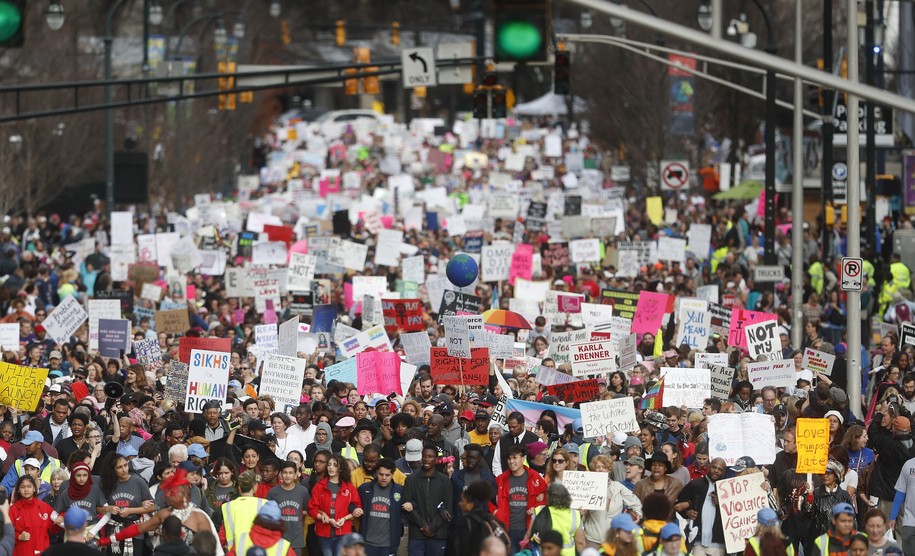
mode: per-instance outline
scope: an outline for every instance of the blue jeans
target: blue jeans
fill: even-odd
[[[511,543],[510,554],[516,554],[521,551],[520,545],[521,539],[522,541],[527,530],[509,530],[508,532]]]
[[[397,546],[389,547],[375,547],[365,544],[365,552],[366,556],[394,556],[397,554],[398,548]]]
[[[330,538],[318,537],[319,544],[322,552],[322,556],[338,556],[339,550],[339,544],[342,537],[335,536]]]
[[[444,556],[446,545],[446,539],[409,539],[408,544],[408,556]]]

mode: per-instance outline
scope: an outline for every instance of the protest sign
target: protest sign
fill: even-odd
[[[208,337],[204,338],[188,336],[185,336],[179,339],[179,360],[185,363],[190,363],[191,352],[195,349],[227,353],[231,351],[231,340],[228,338],[216,338]]]
[[[366,258],[368,249],[367,245],[344,240],[337,242],[337,247],[335,251],[329,252],[327,257],[329,263],[335,265],[359,272],[364,271]]]
[[[704,400],[711,396],[710,373],[708,369],[695,369],[676,367],[661,367],[660,374],[664,379],[664,388],[663,399],[665,406],[669,406],[693,408],[702,408]]]
[[[356,357],[357,377],[357,387],[360,395],[382,394],[386,395],[391,393],[402,394],[402,388],[400,380],[400,371],[401,361],[398,355],[392,352],[380,352],[373,351],[358,353]]]
[[[325,379],[327,383],[333,380],[348,384],[358,385],[357,364],[357,359],[354,357],[325,368]]]
[[[915,346],[915,324],[906,322],[900,323],[899,332],[899,343],[901,346],[910,345]]]
[[[723,401],[729,399],[734,373],[734,369],[730,367],[709,363],[706,367],[710,372],[711,396]]]
[[[731,316],[729,324],[728,339],[727,345],[744,348],[748,348],[746,335],[744,329],[749,325],[760,322],[769,321],[777,321],[777,316],[773,314],[747,310],[735,307],[731,309]]]
[[[686,253],[686,239],[675,238],[661,235],[658,239],[658,256],[660,261],[669,261],[678,262],[685,265]]]
[[[617,276],[625,278],[635,278],[640,273],[640,266],[638,262],[638,251],[626,249],[622,249],[618,251],[617,260]]]
[[[170,363],[163,395],[164,399],[178,403],[184,400],[187,392],[188,374],[188,364],[172,359]]]
[[[151,301],[155,304],[161,300],[163,292],[162,286],[152,283],[143,283],[141,289],[140,298]]]
[[[767,361],[751,363],[747,364],[748,377],[755,390],[758,390],[764,386],[785,387],[794,387],[797,383],[796,373],[794,369],[794,364],[793,360],[779,360],[777,361]]]
[[[121,313],[128,313],[134,310],[134,297],[132,291],[124,290],[97,290],[95,292],[95,298],[108,300],[109,299],[119,300]]]
[[[79,303],[75,296],[67,296],[61,302],[52,312],[48,314],[42,324],[46,330],[49,337],[53,338],[57,343],[61,344],[68,343],[71,337],[88,318],[88,314]]]
[[[678,317],[679,325],[677,339],[675,345],[679,346],[685,344],[703,353],[708,346],[710,316],[707,310],[708,302],[704,300],[689,298],[681,298],[679,302],[679,308]]]
[[[591,374],[599,374],[612,372],[616,370],[616,348],[612,341],[600,341],[570,345],[570,361],[574,376],[585,376]]]
[[[425,257],[419,254],[418,256],[406,257],[401,260],[402,276],[404,281],[413,282],[417,284],[423,284],[425,280],[425,275],[424,271],[425,267]]]
[[[226,297],[254,297],[253,285],[246,279],[246,271],[244,268],[232,267],[226,269],[225,273]]]
[[[726,552],[731,553],[741,553],[746,546],[746,540],[755,535],[757,528],[757,513],[763,508],[768,507],[768,493],[762,486],[766,481],[765,477],[762,472],[726,479],[720,479],[715,482],[715,490],[725,537]]]
[[[481,252],[481,280],[484,282],[495,282],[508,280],[510,276],[511,263],[515,249],[515,246],[511,244],[496,244],[492,245],[483,245]]]
[[[578,382],[576,378],[569,375],[557,369],[543,366],[536,366],[535,381],[545,386],[548,386]]]
[[[629,334],[617,343],[619,351],[619,370],[627,372],[634,368],[637,362],[637,349],[636,334]]]
[[[287,290],[297,292],[311,291],[311,282],[314,278],[315,272],[317,265],[317,258],[312,255],[294,252],[290,253],[287,282]]]
[[[776,448],[774,423],[770,415],[751,412],[750,413],[728,414],[720,413],[709,416],[709,446],[711,458],[722,457],[729,466],[734,464],[739,457],[749,456],[759,465],[767,465],[775,462]]]
[[[400,265],[400,247],[403,242],[403,231],[391,229],[382,229],[377,232],[374,264],[396,267]]]
[[[555,396],[569,404],[577,402],[585,402],[596,399],[599,395],[599,390],[597,378],[547,386],[547,394]]]
[[[255,325],[254,329],[255,333],[255,341],[262,355],[278,353],[278,334],[276,324],[263,324],[261,325]]]
[[[392,345],[382,325],[376,325],[350,338],[348,338],[338,345],[345,358],[354,357],[356,353],[363,351],[367,348],[370,347],[377,351],[393,351]]]
[[[382,297],[387,291],[388,286],[386,277],[382,276],[354,276],[352,282],[352,294],[355,301],[361,300],[367,295],[377,297]]]
[[[297,339],[299,324],[299,320],[296,316],[280,324],[278,328],[278,340],[277,354],[295,358],[297,350]]]
[[[89,350],[98,350],[98,336],[99,332],[98,327],[99,320],[103,318],[108,319],[117,319],[121,318],[122,309],[120,301],[116,299],[89,299],[87,303],[89,323]]]
[[[271,395],[276,404],[276,410],[289,414],[299,405],[305,368],[308,362],[304,359],[284,356],[269,352],[264,359],[263,368],[260,379],[260,385],[258,389],[258,395]]]
[[[825,418],[798,418],[796,422],[797,463],[796,472],[800,474],[806,473],[821,474],[825,473],[829,455],[829,420]]]
[[[709,259],[709,250],[711,241],[712,227],[708,224],[701,224],[693,222],[690,226],[687,236],[688,243],[687,248],[690,252],[694,254],[699,261],[703,261]]]
[[[725,307],[714,302],[709,302],[709,311],[711,319],[710,324],[711,333],[716,334],[723,338],[729,338],[729,334],[731,319],[731,309]]]
[[[554,360],[557,365],[564,363],[570,363],[571,345],[588,342],[589,335],[587,330],[574,330],[566,332],[554,332],[551,334],[549,348],[549,357]]]
[[[728,362],[728,354],[719,352],[713,353],[701,352],[696,354],[694,364],[695,368],[708,368],[712,365],[723,366],[727,366]]]
[[[514,285],[517,278],[522,278],[529,281],[532,277],[533,269],[533,246],[526,244],[517,244],[511,256],[509,275],[509,283]]]
[[[770,320],[747,325],[745,327],[746,340],[749,347],[749,354],[752,359],[756,359],[761,356],[768,356],[776,354],[780,351],[780,344],[775,332],[776,330],[777,321]]]
[[[403,345],[407,362],[417,365],[429,364],[431,342],[427,333],[424,331],[423,332],[405,333],[400,336],[402,345]]]
[[[18,409],[22,411],[32,412],[36,411],[49,373],[49,369],[22,366],[4,362],[0,362],[0,404]]]
[[[632,328],[631,332],[638,334],[642,334],[646,333],[657,334],[662,322],[663,317],[667,307],[669,295],[643,290],[639,292],[637,307],[633,317]],[[614,312],[618,314],[622,314],[619,310]]]
[[[509,335],[497,334],[484,330],[483,335],[485,347],[489,347],[490,357],[494,359],[503,359],[512,357],[512,349],[514,337]]]
[[[285,242],[279,242],[269,241],[265,242],[254,243],[252,251],[252,263],[259,265],[286,265],[287,246]]]
[[[581,471],[564,471],[562,484],[568,491],[572,501],[570,508],[601,511],[606,509],[607,501],[609,474],[605,473]]]
[[[20,347],[19,340],[20,325],[16,323],[2,323],[0,326],[0,348],[4,351],[11,351],[15,353],[18,353]]]
[[[280,307],[280,290],[278,280],[274,279],[258,279],[252,281],[255,300],[255,308],[258,313],[263,314],[268,310],[268,302],[271,303],[274,310]]]
[[[162,354],[158,339],[148,339],[148,340],[133,341],[133,350],[138,362],[148,370],[155,373],[162,365]]]
[[[123,319],[100,319],[98,324],[99,328],[98,342],[99,348],[99,354],[105,357],[112,357],[116,358],[129,351],[130,347],[130,334],[131,328],[130,321]]]
[[[633,398],[621,398],[592,402],[582,403],[580,407],[584,438],[592,438],[598,436],[611,435],[618,431],[627,433],[639,430],[639,426],[635,416]]]
[[[803,357],[802,368],[814,372],[822,373],[823,375],[830,376],[835,362],[835,355],[812,349],[813,348],[805,348]]]
[[[521,278],[515,279],[515,288],[514,295],[518,298],[530,300],[537,302],[545,302],[551,291],[549,281],[532,281]]]
[[[175,309],[164,311],[155,311],[156,332],[170,334],[183,334],[187,332],[190,327],[188,312],[186,309]]]
[[[613,308],[611,305],[587,303],[581,303],[581,314],[582,322],[585,327],[600,330],[608,327],[611,321],[613,314]]]
[[[594,238],[569,241],[569,246],[570,258],[573,263],[591,263],[600,261],[601,257],[601,244],[599,239]]]
[[[570,261],[568,244],[563,241],[558,243],[550,243],[541,247],[542,265],[554,268],[563,268],[568,267]]]
[[[193,349],[190,353],[188,367],[188,379],[185,400],[185,411],[193,413],[202,413],[204,405],[211,401],[218,402],[220,409],[226,399],[231,363],[230,353],[197,349]]]
[[[563,313],[571,314],[580,313],[582,312],[582,302],[583,296],[575,294],[559,294],[557,298],[558,304],[558,310]],[[596,305],[599,307],[608,307],[606,306]]]
[[[459,358],[448,355],[447,348],[441,347],[431,347],[430,351],[431,373],[436,384],[469,385],[488,385],[490,365],[488,350],[484,348],[471,349],[471,358]]]
[[[396,333],[399,329],[402,332],[408,332],[425,331],[425,326],[423,320],[423,307],[420,299],[382,299],[381,302],[384,324],[386,331],[390,334]]]
[[[480,309],[482,302],[482,298],[474,295],[449,290],[445,290],[442,295],[439,309],[438,322],[443,324],[445,316],[449,316],[469,314],[480,314]]]
[[[455,316],[447,316],[444,320],[445,343],[447,348],[448,354],[455,357],[466,358],[470,358],[470,341],[466,318]]]
[[[613,306],[614,315],[629,319],[633,319],[639,298],[639,294],[632,292],[613,290],[602,290],[601,295],[601,303]],[[656,333],[656,329],[651,333]],[[637,332],[633,329],[632,332]]]

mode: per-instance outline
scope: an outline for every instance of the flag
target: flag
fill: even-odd
[[[659,409],[663,407],[663,383],[664,377],[661,377],[660,380],[650,387],[642,399],[642,403],[641,407],[643,410],[648,409]]]

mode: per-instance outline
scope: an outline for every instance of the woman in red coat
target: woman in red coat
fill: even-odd
[[[38,487],[34,478],[28,475],[24,475],[17,481],[14,492],[14,501],[9,511],[11,521],[15,531],[15,544],[13,556],[34,556],[42,552],[50,546],[50,533],[61,531],[51,518],[53,510],[48,504],[36,498]]]
[[[353,531],[353,520],[362,517],[361,500],[356,488],[350,481],[350,470],[348,464],[343,456],[337,454],[328,459],[326,471],[327,477],[319,481],[313,489],[308,507],[308,513],[315,521],[315,532],[322,550],[322,556],[336,556],[339,550],[338,543],[343,536]]]

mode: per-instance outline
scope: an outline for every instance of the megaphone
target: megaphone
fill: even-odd
[[[124,388],[120,383],[116,382],[108,382],[104,387],[104,391],[108,399],[117,399],[124,395]]]

